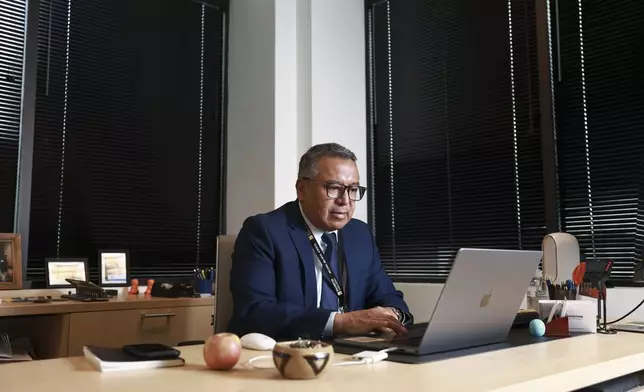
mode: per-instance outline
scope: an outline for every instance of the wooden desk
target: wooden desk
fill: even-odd
[[[89,344],[118,347],[128,343],[157,342],[172,345],[188,340],[205,340],[213,331],[211,316],[214,314],[214,298],[153,298],[142,295],[134,296],[123,295],[109,301],[89,303],[75,301],[55,302],[41,304],[3,301],[0,305],[0,331],[8,333],[13,336],[29,337],[39,358],[43,359],[82,355],[82,347]],[[21,297],[43,295],[44,293],[33,294],[25,291],[20,293]]]
[[[95,370],[81,357],[68,358],[0,366],[0,378],[3,391],[39,392],[46,391],[85,392],[111,392],[125,390],[173,391],[188,389],[192,391],[264,391],[269,392],[350,390],[381,391],[501,391],[540,392],[570,391],[638,371],[644,368],[644,334],[619,333],[615,335],[588,335],[417,365],[407,365],[384,361],[371,365],[330,367],[319,379],[304,381],[283,380],[275,369],[253,369],[244,364],[250,357],[268,353],[245,350],[239,364],[231,372],[206,370],[202,357],[202,346],[179,347],[187,362],[185,367],[110,373],[101,373]],[[347,356],[336,354],[334,362],[346,360]]]

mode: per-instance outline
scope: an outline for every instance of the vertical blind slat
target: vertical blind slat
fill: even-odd
[[[395,279],[445,279],[456,251],[461,247],[482,247],[520,249],[539,249],[545,230],[540,129],[537,109],[539,100],[534,8],[534,1],[496,1],[482,3],[475,1],[417,1],[385,1],[374,6],[372,30],[376,122],[373,135],[374,150],[373,171],[375,180],[373,206],[377,241],[384,266]]]
[[[457,247],[503,247],[517,249],[539,249],[545,230],[545,220],[542,157],[554,152],[557,160],[557,198],[561,229],[577,236],[582,253],[588,259],[609,259],[615,262],[612,279],[632,280],[635,265],[644,258],[644,119],[644,84],[639,71],[644,3],[634,0],[550,2],[552,63],[556,151],[541,151],[541,133],[555,130],[539,128],[540,122],[534,1],[520,0],[485,2],[485,9],[478,1],[399,1],[377,2],[371,10],[370,53],[374,75],[371,93],[374,97],[373,166],[375,185],[373,200],[373,223],[385,267],[396,279],[444,280],[449,271]]]
[[[579,2],[559,2],[559,51],[561,81],[556,80],[555,97],[558,138],[557,142],[560,192],[560,204],[563,228],[578,238],[582,254],[589,260],[609,259],[615,262],[612,279],[631,280],[635,261],[641,261],[643,256],[644,217],[642,208],[644,201],[644,110],[644,84],[641,75],[641,61],[642,23],[644,16],[644,3],[634,0],[586,0]]]
[[[5,233],[14,232],[14,221],[19,152],[20,124],[22,81],[22,72],[24,56],[23,51],[25,35],[25,23],[24,18],[26,6],[26,0],[14,0],[10,1],[2,0],[0,6],[0,163],[0,232]]]
[[[129,249],[131,276],[136,277],[189,276],[196,263],[214,265],[215,237],[219,234],[221,141],[222,58],[223,16],[221,9],[186,0],[159,2],[152,0],[132,2],[114,0],[96,2],[40,1],[32,206],[28,277],[37,285],[43,283],[45,257],[81,257],[89,259],[91,279],[98,278],[98,251],[102,249]]]

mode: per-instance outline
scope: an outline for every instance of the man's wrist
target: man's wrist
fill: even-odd
[[[333,328],[334,334],[343,333],[343,324],[344,314],[342,313],[336,313],[333,320]]]
[[[335,318],[338,314],[335,312],[331,312],[328,318],[323,331],[322,335],[325,337],[330,338],[334,336],[335,332]]]
[[[409,324],[413,322],[413,316],[410,314],[406,312],[394,307],[390,307],[391,310],[395,313],[398,320],[401,324],[405,325]]]
[[[398,309],[394,307],[389,307],[394,313],[396,316],[399,322],[402,322],[404,317],[403,313]]]

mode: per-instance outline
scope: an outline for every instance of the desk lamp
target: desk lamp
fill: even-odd
[[[572,277],[573,271],[580,262],[580,254],[578,242],[575,236],[562,232],[551,233],[545,236],[542,242],[542,274],[544,280],[549,280],[554,284],[565,282]]]

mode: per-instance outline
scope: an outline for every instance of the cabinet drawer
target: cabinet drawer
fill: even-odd
[[[161,343],[171,346],[176,346],[179,342],[189,340],[204,340],[212,333],[211,318],[213,308],[209,306],[193,306],[189,307],[181,307],[146,309],[73,313],[70,316],[68,356],[82,355],[82,346],[87,345],[93,345],[111,347],[120,347],[126,344],[149,343]]]

